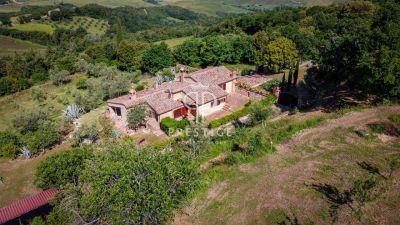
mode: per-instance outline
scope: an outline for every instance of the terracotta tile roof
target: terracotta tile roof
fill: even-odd
[[[236,76],[232,76],[232,71],[223,66],[219,66],[221,67],[211,67],[191,73],[187,76],[195,80],[196,82],[200,82],[204,84],[215,84],[217,85],[228,82],[232,80],[236,79]]]
[[[152,88],[137,92],[135,96],[130,98],[129,95],[122,96],[114,99],[108,100],[107,103],[119,104],[129,108],[136,104],[147,103],[158,115],[184,106],[184,104],[194,104],[197,100],[197,104],[201,105],[214,99],[226,96],[228,94],[217,84],[226,83],[237,78],[231,76],[231,71],[224,67],[212,67],[197,71],[186,76],[186,78],[190,78],[197,82],[196,83],[173,81],[164,83],[156,88]],[[169,93],[170,91],[174,94],[182,92],[188,96],[182,99],[185,103],[181,101],[176,101],[171,98]]]
[[[244,76],[238,77],[238,82],[239,82],[247,84],[252,87],[256,87],[261,85],[266,82],[273,79],[274,78],[270,77],[259,75],[253,75],[249,76]]]
[[[8,206],[4,207],[0,209],[0,224],[2,224],[17,218],[23,215],[41,207],[47,204],[56,196],[58,192],[56,188],[52,188],[30,197],[16,202]]]
[[[228,94],[223,89],[216,85],[205,85],[200,83],[196,83],[189,86],[184,89],[183,88],[183,92],[195,102],[199,105],[201,105],[217,99],[225,96]]]
[[[162,91],[164,92],[159,92],[149,96],[146,98],[146,102],[157,114],[161,114],[184,106],[182,102],[178,101],[175,101],[168,93],[168,91]]]

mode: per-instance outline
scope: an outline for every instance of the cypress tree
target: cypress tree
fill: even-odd
[[[282,78],[281,85],[280,85],[283,90],[285,88],[286,78],[286,74],[284,71],[284,74]]]
[[[294,79],[293,84],[293,88],[295,88],[297,84],[299,72],[300,66],[300,61],[298,61],[296,65],[296,67],[293,77]]]
[[[288,78],[287,91],[290,91],[291,87],[292,80],[293,72],[292,68],[290,68]]]

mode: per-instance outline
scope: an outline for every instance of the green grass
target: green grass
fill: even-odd
[[[67,84],[60,86],[54,86],[50,81],[41,85],[37,85],[33,88],[39,88],[46,92],[47,99],[43,102],[38,102],[32,99],[31,92],[32,92],[32,88],[16,93],[16,94],[0,97],[0,132],[8,128],[12,128],[12,120],[18,113],[22,111],[31,110],[39,108],[46,109],[53,117],[57,117],[61,116],[67,105],[73,101],[73,94],[77,91],[76,86],[76,80],[81,75],[73,77],[71,82]]]
[[[158,44],[162,42],[164,42],[171,48],[173,48],[181,44],[185,41],[191,38],[193,36],[187,36],[189,37],[185,37],[169,39],[161,41],[156,42],[154,43]]]
[[[88,33],[99,35],[104,35],[107,30],[109,26],[108,22],[104,20],[100,20],[88,17],[74,16],[71,21],[63,21],[59,22],[45,21],[44,23],[52,26],[53,27],[59,27],[67,29],[71,29],[75,30],[79,28],[80,27],[84,28]]]
[[[45,32],[49,34],[53,34],[53,33],[55,29],[53,26],[47,24],[43,24],[34,22],[29,22],[31,23],[22,24],[18,24],[12,27],[11,29],[13,29],[23,31],[34,31]]]
[[[0,46],[2,46],[2,48],[0,48],[0,56],[12,55],[16,53],[21,53],[33,50],[33,51],[44,52],[46,49],[46,47],[38,44],[32,43],[28,41],[24,41],[5,36],[0,36]]]

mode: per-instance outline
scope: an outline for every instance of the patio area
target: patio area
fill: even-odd
[[[237,92],[232,92],[234,93],[230,93],[227,97],[226,104],[222,110],[218,112],[211,114],[205,118],[205,122],[207,123],[213,120],[218,119],[230,114],[243,108],[250,100],[247,96],[240,94]]]

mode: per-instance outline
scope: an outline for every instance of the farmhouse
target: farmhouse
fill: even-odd
[[[207,116],[223,109],[225,105],[228,95],[235,92],[235,84],[237,76],[235,71],[231,71],[223,66],[220,67],[211,67],[191,73],[187,73],[183,67],[174,81],[164,83],[149,89],[138,92],[132,91],[127,95],[123,96],[107,101],[109,109],[110,116],[115,122],[120,123],[126,127],[127,125],[127,114],[129,109],[135,105],[140,104],[147,104],[151,112],[151,117],[149,122],[159,123],[163,118],[170,117],[179,120],[184,118],[193,120],[197,116],[207,117]]]

